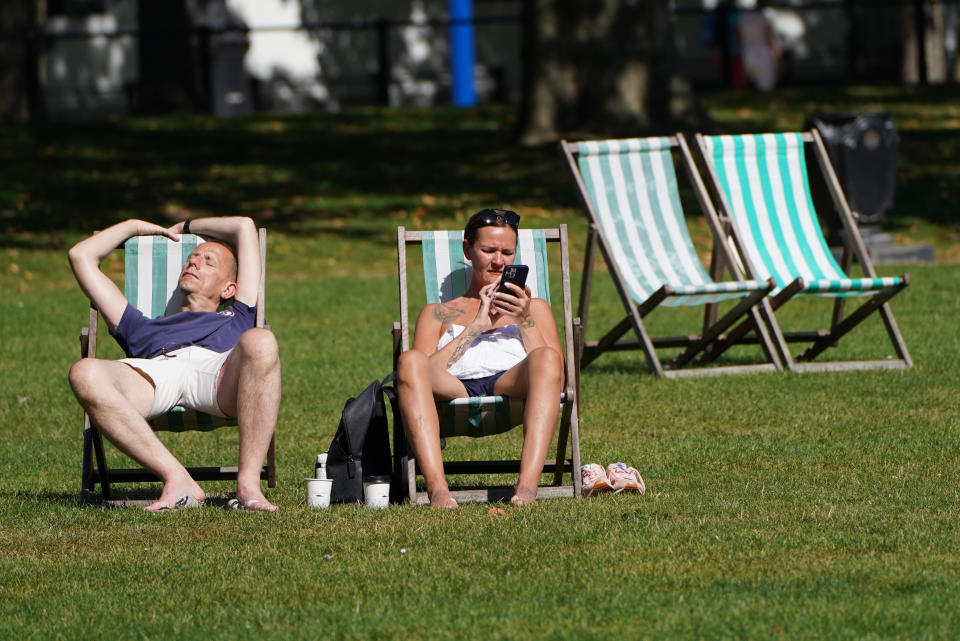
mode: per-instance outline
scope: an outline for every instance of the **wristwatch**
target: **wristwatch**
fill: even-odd
[[[190,224],[192,219],[190,218],[189,218],[184,221],[182,228],[182,232],[180,233],[186,234],[190,233]]]

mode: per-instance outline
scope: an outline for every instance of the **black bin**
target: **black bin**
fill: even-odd
[[[247,36],[243,33],[235,31],[226,31],[214,35],[210,44],[210,100],[213,114],[219,116],[250,114],[253,110],[251,84],[244,67],[244,58],[248,48]]]
[[[832,164],[851,209],[858,214],[860,227],[873,227],[878,225],[884,214],[894,204],[899,138],[890,116],[885,113],[841,113],[837,114],[820,114],[806,118],[804,130],[816,129],[822,137]],[[810,166],[809,171],[816,205],[821,212],[833,211],[832,201],[820,176],[819,168]],[[840,225],[839,218],[834,211],[833,228]],[[816,164],[816,158],[808,157],[808,164]]]

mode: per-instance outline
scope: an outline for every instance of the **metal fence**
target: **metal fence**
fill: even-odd
[[[333,21],[284,27],[199,27],[175,34],[136,29],[35,31],[0,36],[4,44],[22,47],[23,81],[31,112],[41,114],[57,101],[57,91],[99,102],[109,111],[150,111],[150,104],[144,104],[139,64],[127,64],[120,82],[101,82],[66,69],[58,80],[50,77],[54,72],[36,73],[42,61],[58,50],[110,50],[119,45],[135,59],[142,37],[164,37],[189,42],[196,62],[195,77],[190,80],[197,110],[224,113],[222,86],[227,75],[227,85],[245,82],[243,73],[229,72],[229,62],[238,56],[222,43],[269,33],[296,33],[327,42],[327,51],[335,51],[337,41],[352,43],[325,71],[324,81],[333,104],[397,104],[396,91],[400,76],[412,76],[397,60],[402,56],[398,35],[411,28],[445,33],[455,22],[441,18],[422,20],[375,18],[366,20]],[[956,9],[956,0],[840,0],[803,3],[772,3],[770,8],[789,16],[805,29],[806,56],[790,55],[783,82],[798,85],[828,82],[897,82],[901,80],[904,45],[901,24],[905,15],[911,15],[916,33],[929,31],[933,9],[940,3]],[[520,12],[493,16],[476,16],[471,22],[479,32],[489,33],[496,59],[478,50],[477,61],[489,86],[481,98],[492,101],[514,101],[520,94]],[[702,39],[702,24],[707,13],[698,3],[672,2],[676,45],[672,64],[699,86],[719,86],[725,77],[715,69],[716,52]],[[427,69],[413,71],[431,77],[439,89],[432,99],[442,100],[450,79],[443,60]],[[921,83],[928,79],[930,49],[925,38],[916,38],[917,77]],[[262,80],[237,89],[247,94],[252,109],[275,106],[263,97]],[[59,105],[58,112],[85,111],[81,99]]]

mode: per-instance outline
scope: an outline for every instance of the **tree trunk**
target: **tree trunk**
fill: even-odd
[[[35,122],[44,119],[45,111],[41,93],[41,65],[42,37],[45,12],[45,0],[10,0],[0,3],[0,62],[0,114],[0,122],[23,122],[29,119]]]
[[[139,76],[135,110],[142,113],[188,112],[207,111],[208,101],[204,91],[203,75],[209,71],[209,62],[204,56],[209,39],[191,37],[192,21],[188,12],[186,0],[140,0],[138,4],[139,47]]]
[[[915,0],[901,7],[902,43],[902,79],[905,84],[932,83],[941,83],[948,80],[948,74],[945,42],[946,32],[944,5],[942,1]]]
[[[554,140],[563,135],[635,135],[697,126],[707,121],[695,102],[689,83],[673,71],[674,53],[672,21],[667,0],[525,0],[523,18],[524,93],[520,117],[520,134],[523,144],[537,144]]]

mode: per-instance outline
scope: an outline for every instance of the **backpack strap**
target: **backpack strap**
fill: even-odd
[[[391,407],[393,418],[393,423],[395,430],[402,426],[402,420],[398,401],[396,385],[389,385],[396,380],[396,372],[394,371],[387,375],[381,382],[381,392],[385,395],[389,402]]]
[[[405,471],[407,461],[410,454],[410,446],[406,439],[403,428],[395,381],[396,381],[396,371],[387,375],[381,382],[381,391],[388,400],[392,411],[393,429],[393,471],[391,481],[391,502],[401,503],[406,496],[407,482]]]

